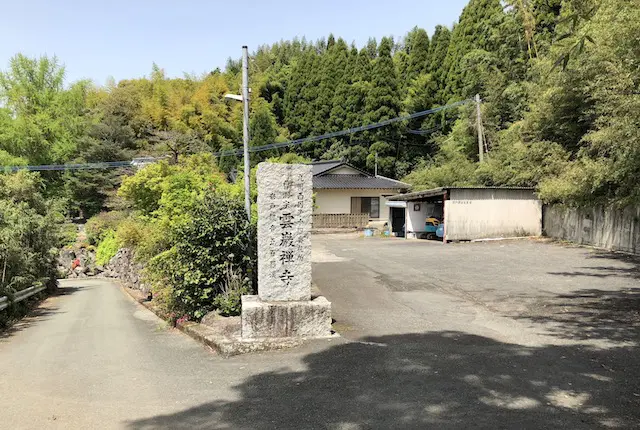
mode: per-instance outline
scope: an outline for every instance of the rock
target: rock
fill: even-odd
[[[201,324],[203,324],[209,326],[213,326],[218,319],[222,318],[219,314],[217,310],[207,313],[201,320]]]
[[[213,311],[204,316],[200,323],[201,324],[213,329],[212,332],[218,335],[228,337],[239,337],[241,333],[241,316],[227,317],[219,315],[217,311]]]
[[[127,248],[121,248],[103,269],[104,269],[103,276],[117,278],[121,281],[123,285],[129,288],[135,289],[147,292],[148,288],[140,281],[140,274],[143,268],[141,264],[134,262],[134,258],[133,251]]]
[[[68,271],[71,267],[72,262],[76,259],[76,254],[73,249],[64,248],[59,251],[58,258],[58,263],[59,265],[65,267]]]
[[[331,336],[331,303],[325,298],[321,296],[309,301],[293,301],[267,302],[260,300],[258,295],[244,295],[242,299],[241,333],[243,338],[284,338],[293,337],[314,338]]]
[[[241,336],[244,340],[251,339],[314,338],[331,336],[331,303],[322,296],[311,299],[311,253],[312,173],[310,165],[260,163],[257,170],[258,202],[258,295],[242,295]]]

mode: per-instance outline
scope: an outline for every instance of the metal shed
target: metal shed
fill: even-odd
[[[522,236],[539,236],[542,232],[542,205],[533,188],[521,187],[442,187],[388,197],[390,214],[394,209],[395,202],[405,202],[405,210],[404,230],[406,238],[418,238],[425,228],[425,220],[429,217],[435,217],[444,222],[444,241],[450,241]]]

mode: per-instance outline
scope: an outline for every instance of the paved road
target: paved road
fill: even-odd
[[[0,429],[38,429],[49,428],[74,429],[135,428],[199,428],[188,419],[179,425],[172,425],[170,420],[161,418],[162,423],[153,423],[153,418],[186,410],[213,402],[217,407],[208,413],[200,428],[236,428],[225,421],[239,422],[233,415],[240,412],[235,407],[241,398],[236,386],[240,385],[251,375],[287,370],[294,371],[304,368],[302,358],[312,350],[333,345],[336,340],[286,353],[259,354],[227,360],[218,357],[179,331],[169,329],[150,312],[132,300],[117,286],[106,280],[85,280],[63,281],[61,295],[48,299],[36,313],[10,332],[0,336]],[[268,401],[270,392],[264,391],[264,400]]]
[[[610,324],[610,333],[595,333],[596,327],[586,327],[590,323],[597,323],[600,309],[593,307],[603,301],[610,306],[639,298],[640,262],[622,255],[573,246],[563,246],[542,241],[512,241],[448,244],[432,241],[408,241],[401,239],[365,239],[350,235],[314,236],[314,281],[334,304],[334,316],[345,337],[356,338],[369,335],[392,334],[429,330],[458,330],[522,344],[557,343],[573,344],[587,342],[599,347],[623,346],[637,343],[640,332],[637,325]]]
[[[637,322],[631,318],[640,301],[636,289],[638,265],[631,261],[606,257],[583,250],[528,243],[454,246],[334,237],[314,237],[314,279],[321,291],[333,301],[336,326],[344,338],[311,343],[299,349],[222,359],[180,333],[165,327],[154,316],[127,297],[118,287],[102,279],[65,282],[62,295],[48,299],[35,315],[12,331],[0,336],[0,388],[2,428],[253,429],[385,429],[389,428],[442,429],[495,428],[637,428],[640,405]]]
[[[397,355],[395,365],[400,375],[414,371],[425,377],[425,401],[429,403],[436,399],[432,417],[440,415],[444,427],[493,428],[640,428],[640,367],[638,359],[640,336],[640,260],[592,249],[533,241],[512,241],[454,244],[396,239],[368,239],[334,235],[314,237],[314,281],[334,305],[335,326],[347,339],[392,346]],[[432,398],[432,389],[442,385],[447,387]]]

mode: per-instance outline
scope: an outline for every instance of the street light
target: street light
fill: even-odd
[[[225,94],[224,97],[226,99],[236,100],[239,101],[243,101],[242,95],[230,94]]]
[[[247,46],[243,46],[242,69],[242,95],[229,94],[225,94],[224,98],[243,102],[243,138],[244,170],[245,208],[249,222],[251,219],[250,182],[250,170],[249,147],[249,98],[248,75],[248,50]]]

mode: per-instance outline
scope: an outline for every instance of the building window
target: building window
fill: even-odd
[[[379,218],[379,197],[351,197],[351,214],[368,213],[370,218]]]

